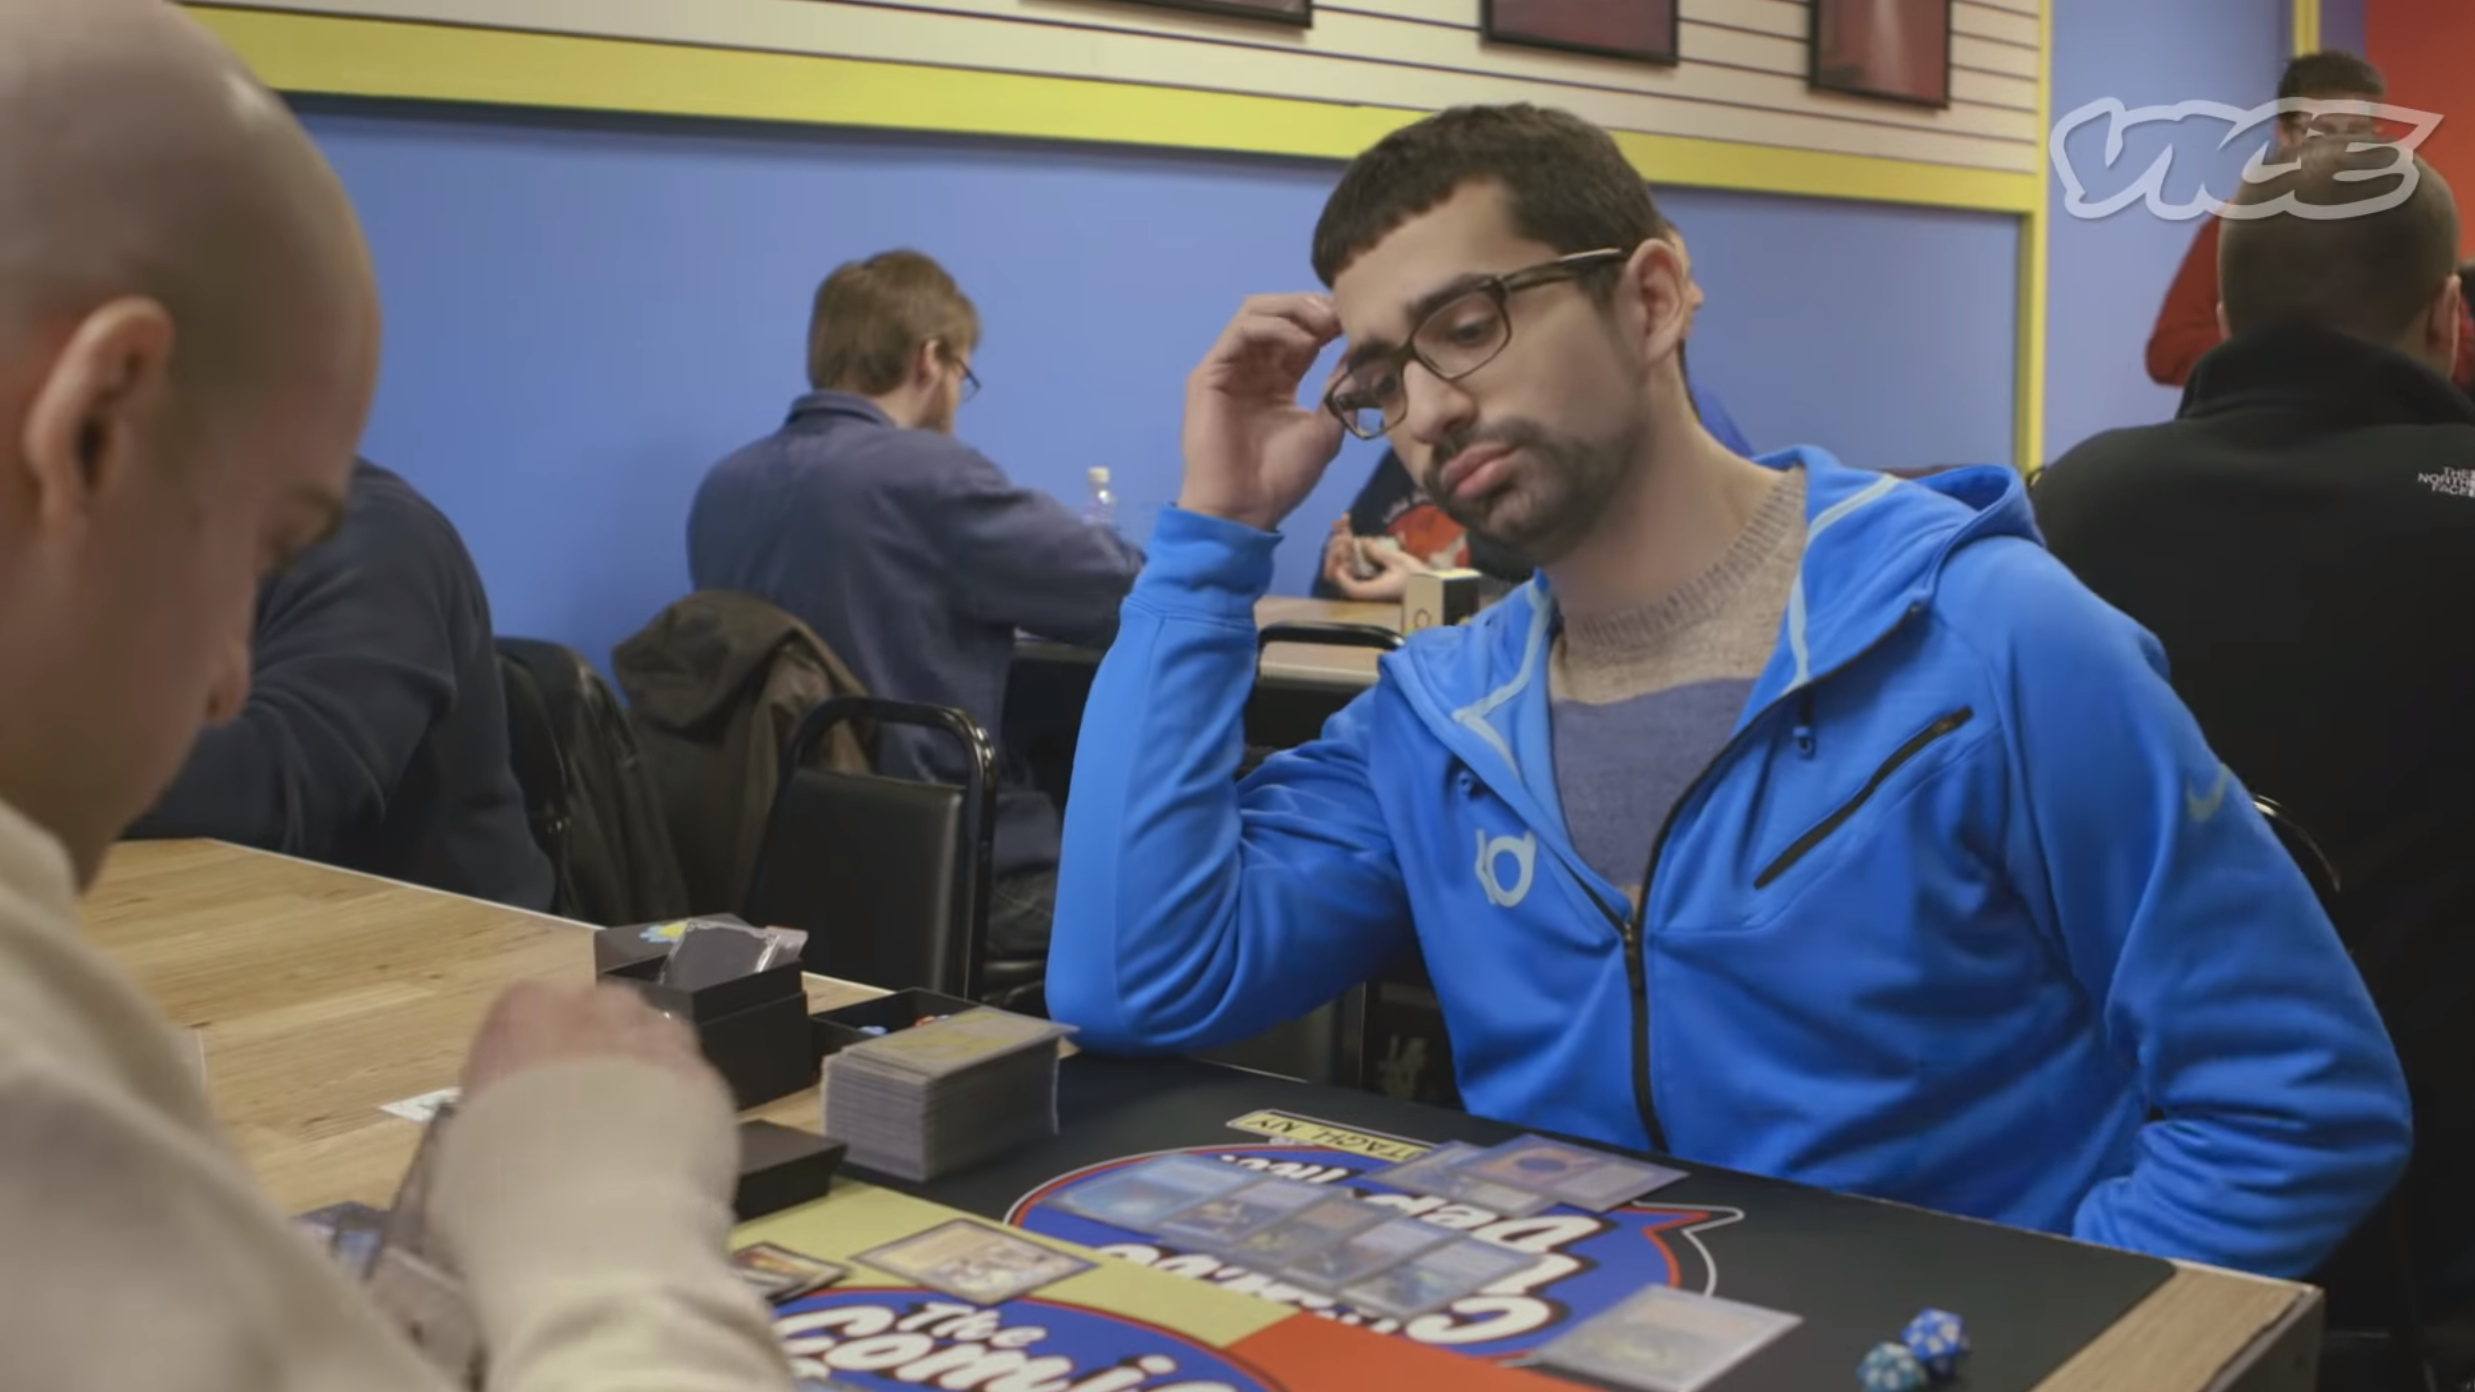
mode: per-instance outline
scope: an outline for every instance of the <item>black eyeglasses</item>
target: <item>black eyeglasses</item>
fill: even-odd
[[[971,366],[960,358],[947,343],[940,339],[933,339],[929,341],[939,356],[962,370],[962,380],[959,402],[968,402],[977,396],[981,389],[981,383]]]
[[[1370,356],[1356,364],[1326,395],[1325,405],[1355,436],[1376,439],[1399,425],[1407,410],[1405,367],[1414,360],[1442,381],[1458,381],[1494,360],[1511,342],[1508,297],[1519,291],[1577,278],[1623,260],[1629,253],[1616,249],[1601,249],[1571,255],[1476,282],[1421,317],[1404,346]]]

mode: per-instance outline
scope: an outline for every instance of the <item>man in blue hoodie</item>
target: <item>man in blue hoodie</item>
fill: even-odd
[[[1068,816],[1049,989],[1052,1010],[1096,1050],[1194,1050],[1250,1036],[1336,995],[1415,940],[1430,968],[1471,1110],[1531,1126],[2105,1243],[2283,1276],[2307,1272],[2380,1200],[2405,1160],[2411,1128],[2398,1064],[2364,990],[2306,884],[2167,686],[2154,642],[2075,583],[2038,545],[2017,477],[1986,467],[1902,483],[1803,448],[1746,461],[1695,422],[1677,360],[1690,307],[1677,255],[1639,178],[1607,135],[1561,112],[1501,106],[1448,111],[1390,136],[1351,165],[1316,230],[1315,268],[1332,291],[1249,300],[1189,382],[1181,504],[1165,516],[1091,697]],[[1389,438],[1425,489],[1468,526],[1540,561],[1541,576],[1465,626],[1420,634],[1315,742],[1233,784],[1253,659],[1252,603],[1269,581],[1277,526],[1332,460],[1344,428]],[[1319,410],[1297,396],[1324,347],[1349,344]]]

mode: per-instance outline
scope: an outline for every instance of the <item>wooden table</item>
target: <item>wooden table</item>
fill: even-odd
[[[260,1179],[287,1213],[350,1199],[385,1206],[412,1155],[418,1129],[380,1108],[456,1083],[463,1056],[488,1007],[506,985],[527,978],[583,979],[593,971],[590,930],[576,923],[212,842],[152,842],[121,845],[86,908],[86,929],[139,982],[174,1024],[201,1032],[207,1079],[222,1119]],[[819,1125],[813,1092],[772,1104],[763,1114],[814,1131]],[[811,977],[820,1010],[875,994],[869,989]]]
[[[507,983],[530,977],[580,978],[592,969],[589,932],[580,925],[213,842],[134,843],[117,848],[86,908],[87,929],[176,1023],[202,1032],[209,1088],[244,1157],[286,1212],[349,1199],[384,1205],[413,1153],[418,1128],[380,1110],[382,1105],[454,1083],[465,1047],[489,1004]],[[2172,1279],[2044,1383],[2039,1392],[2218,1392],[2222,1389],[2310,1389],[2317,1357],[2321,1304],[2313,1288],[2183,1264]],[[808,1130],[818,1123],[813,1090],[753,1113]],[[869,988],[810,978],[819,1009],[876,994]]]

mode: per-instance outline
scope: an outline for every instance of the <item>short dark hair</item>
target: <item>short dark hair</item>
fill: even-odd
[[[976,349],[980,328],[975,307],[936,260],[914,250],[895,250],[839,266],[820,286],[814,299],[809,342],[809,378],[814,389],[850,391],[872,396],[890,392],[901,384],[919,347],[932,339],[941,341],[950,353],[967,354]]]
[[[2388,95],[2384,78],[2376,67],[2361,57],[2344,51],[2328,50],[2297,56],[2287,64],[2276,91],[2280,100],[2319,95],[2341,95],[2383,99]]]
[[[1629,251],[1668,230],[1645,183],[1607,132],[1567,112],[1525,104],[1451,108],[1395,131],[1352,161],[1327,203],[1315,232],[1312,255],[1315,272],[1325,285],[1406,221],[1437,207],[1469,183],[1494,182],[1506,191],[1514,224],[1524,235],[1566,254],[1609,248]]]
[[[2295,156],[2295,169],[2244,187],[2235,200],[2236,207],[2264,205],[2290,193],[2301,204],[2335,208],[2394,195],[2408,158],[2418,177],[2411,195],[2394,207],[2341,218],[2306,217],[2289,212],[2226,220],[2220,245],[2220,292],[2230,333],[2239,335],[2292,326],[2320,327],[2384,343],[2394,341],[2428,308],[2456,269],[2460,222],[2448,184],[2432,167],[2392,146],[2325,135],[2305,140]]]

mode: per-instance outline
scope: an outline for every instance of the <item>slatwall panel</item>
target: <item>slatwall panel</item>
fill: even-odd
[[[1533,100],[1564,106],[1611,128],[2014,172],[2040,169],[2043,137],[2036,120],[2040,0],[1954,0],[1953,106],[1941,112],[1810,90],[1805,82],[1808,0],[1681,0],[1680,64],[1669,68],[1481,42],[1477,0],[1319,0],[1311,29],[1179,12],[1110,0],[216,0],[247,7],[413,20],[1139,83],[1417,110],[1470,102]]]

